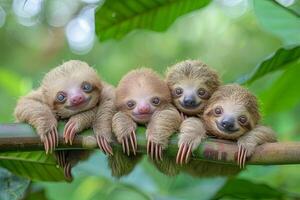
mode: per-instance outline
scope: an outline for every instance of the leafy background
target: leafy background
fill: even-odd
[[[116,85],[125,73],[134,68],[144,66],[153,68],[163,74],[166,67],[185,59],[201,59],[219,72],[225,83],[234,82],[243,83],[259,97],[264,118],[262,122],[273,127],[280,141],[300,141],[300,114],[300,78],[300,46],[300,1],[242,0],[218,0],[212,1],[172,0],[150,1],[145,0],[109,1],[86,0],[80,1],[63,0],[42,1],[42,10],[37,14],[28,16],[17,14],[17,5],[34,6],[33,0],[0,0],[0,123],[14,122],[13,109],[19,97],[38,85],[45,72],[69,59],[78,59],[86,61],[97,69],[105,81]],[[57,171],[53,159],[41,156],[42,152],[10,153],[0,153],[0,165],[23,177],[16,176],[2,168],[0,172],[0,199],[99,199],[218,199],[222,197],[256,199],[268,198],[279,199],[294,199],[300,197],[299,187],[300,181],[299,165],[281,166],[250,166],[235,178],[224,178],[220,177],[201,179],[182,174],[175,177],[167,177],[156,170],[145,158],[129,176],[118,179],[111,177],[105,156],[97,150],[87,161],[78,164],[73,170],[75,179],[72,183],[58,182],[61,171]],[[80,51],[80,46],[68,36],[68,25],[86,9],[97,6],[96,14],[91,17],[93,24],[88,30],[95,31],[96,35],[92,34],[92,45],[88,50]],[[44,162],[49,163],[48,170],[53,170],[58,177],[54,179],[47,179],[47,170],[44,177],[27,173],[40,168],[39,164]],[[70,16],[63,24],[63,18],[68,12]],[[36,22],[28,25],[28,20]],[[58,21],[53,22],[52,16]]]

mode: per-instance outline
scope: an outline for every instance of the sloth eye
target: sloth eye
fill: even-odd
[[[207,92],[206,91],[205,89],[201,88],[198,90],[198,96],[201,97],[205,97]]]
[[[241,124],[245,124],[248,120],[246,116],[243,115],[239,117],[238,120]]]
[[[157,97],[153,97],[151,101],[152,104],[156,106],[160,104],[160,99]]]
[[[58,92],[56,96],[56,101],[62,103],[64,103],[66,100],[67,95],[63,92]]]
[[[136,104],[135,101],[131,100],[129,100],[126,104],[129,109],[133,109]]]
[[[216,116],[220,116],[223,112],[223,109],[220,107],[218,107],[214,109],[214,112]]]
[[[183,89],[181,88],[175,88],[175,95],[177,96],[181,96],[183,92]]]
[[[87,82],[83,82],[81,86],[82,90],[87,93],[91,92],[93,89],[92,85],[91,84]]]

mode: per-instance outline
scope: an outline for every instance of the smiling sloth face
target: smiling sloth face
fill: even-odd
[[[260,117],[258,110],[257,101],[254,95],[252,95],[249,91],[242,87],[234,84],[222,86],[214,93],[209,101],[207,106],[204,112],[204,119],[208,130],[211,134],[216,136],[220,138],[229,139],[235,140],[253,128],[257,124]]]

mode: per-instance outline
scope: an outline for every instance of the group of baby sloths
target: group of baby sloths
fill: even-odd
[[[81,61],[72,60],[66,62],[47,73],[43,79],[40,86],[18,101],[15,111],[15,117],[20,122],[26,122],[33,126],[44,144],[46,153],[53,152],[60,141],[57,129],[58,120],[67,120],[63,134],[64,142],[72,145],[75,135],[88,128],[92,128],[100,149],[111,157],[115,156],[111,144],[115,139],[122,145],[123,151],[128,156],[136,156],[138,146],[135,132],[138,124],[146,124],[147,154],[156,162],[163,161],[163,150],[167,148],[170,136],[178,131],[178,151],[175,163],[181,165],[188,162],[193,152],[208,135],[218,138],[237,141],[238,148],[237,157],[238,165],[243,168],[247,158],[253,154],[256,146],[268,142],[275,142],[276,138],[272,129],[259,124],[260,116],[256,97],[245,88],[237,84],[222,85],[218,74],[202,62],[195,60],[187,60],[176,64],[168,68],[164,80],[154,71],[147,68],[142,68],[130,71],[123,77],[116,88],[101,80],[94,69],[86,63]],[[65,152],[61,151],[58,155],[59,164],[64,168],[66,174],[70,176],[70,164],[65,157]]]

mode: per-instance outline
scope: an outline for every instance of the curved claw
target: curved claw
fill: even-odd
[[[190,157],[192,148],[191,149],[191,145],[184,143],[185,144],[181,144],[178,151],[176,159],[176,163],[181,165],[185,163],[185,164],[189,162],[188,161]]]
[[[245,167],[246,160],[247,156],[247,149],[240,145],[238,147],[238,151],[237,162],[239,166],[241,169]]]
[[[162,155],[162,146],[159,144],[154,143],[149,140],[148,139],[147,146],[147,154],[150,155],[150,156],[152,160],[156,159],[157,161],[161,161],[163,160]]]
[[[113,155],[113,153],[112,149],[110,145],[104,137],[100,136],[96,136],[98,147],[105,153],[103,154]]]
[[[68,121],[68,122],[65,127],[64,132],[64,137],[65,143],[69,143],[69,141],[71,145],[76,133],[76,123],[74,122]]]
[[[135,156],[136,155],[137,149],[137,141],[135,131],[132,131],[129,136],[123,138],[122,140],[122,144],[123,152],[127,154],[129,157],[130,153],[130,148]]]
[[[49,142],[46,134],[43,138],[43,141],[46,154],[50,153],[49,152]]]

